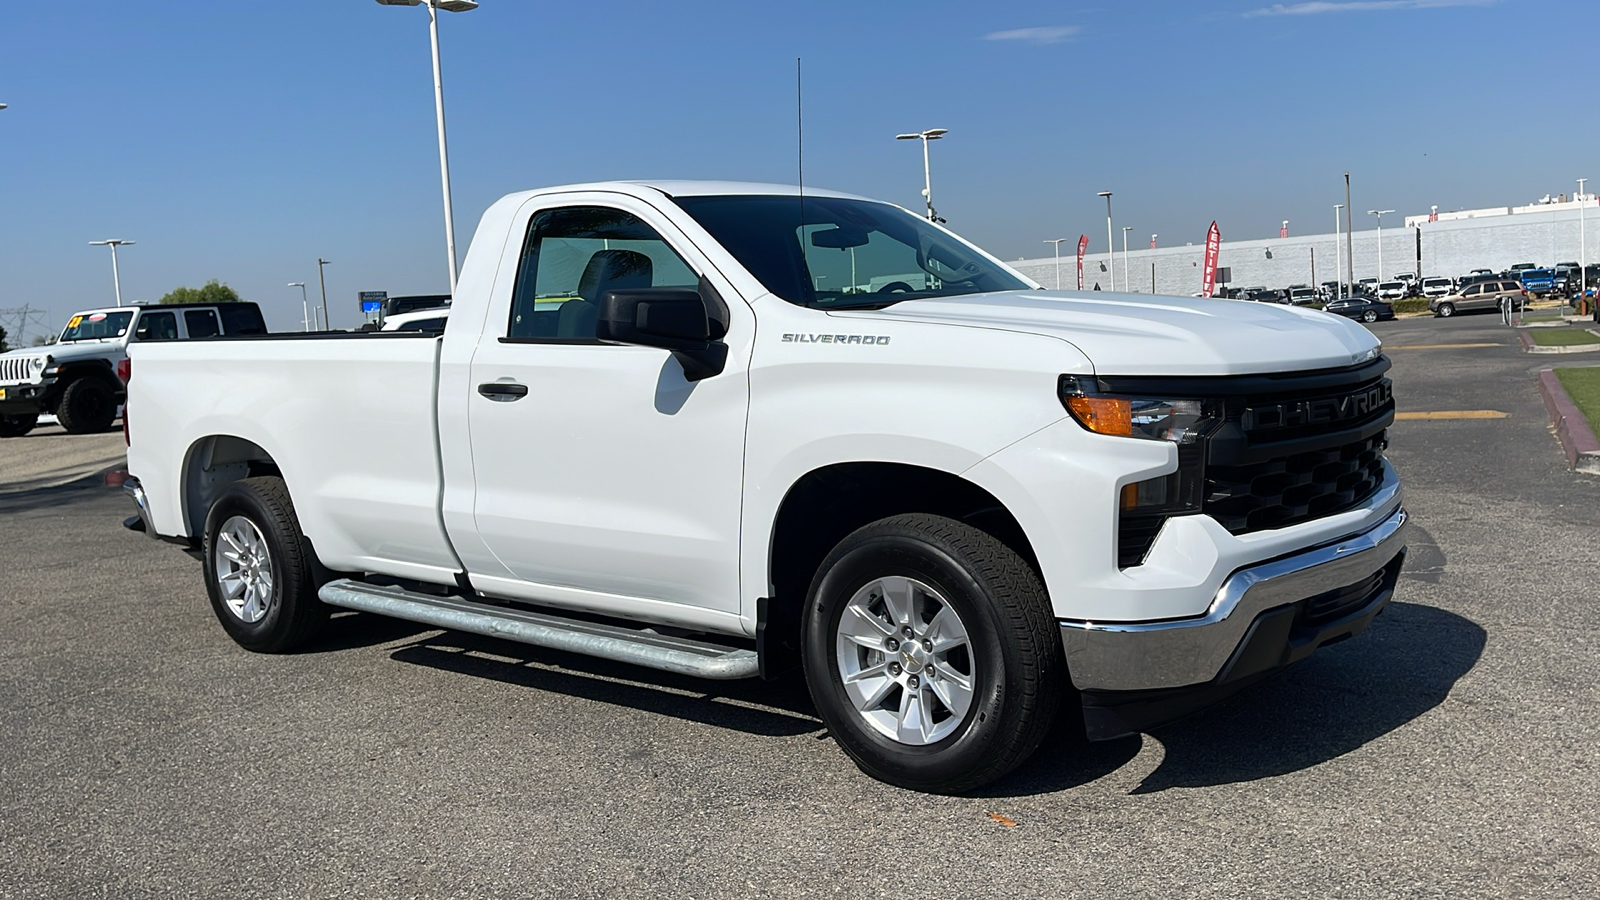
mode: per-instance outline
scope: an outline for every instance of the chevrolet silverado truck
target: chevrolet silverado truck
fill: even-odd
[[[0,437],[19,437],[34,429],[41,414],[53,414],[67,432],[75,434],[102,432],[110,427],[125,396],[125,386],[118,372],[129,344],[136,341],[184,340],[226,334],[261,334],[267,332],[258,306],[251,303],[138,305],[75,312],[55,342],[45,347],[11,351],[0,355]]]
[[[821,718],[846,753],[869,775],[916,790],[964,792],[1003,775],[1033,753],[1058,713],[1079,718],[1089,738],[1116,738],[1193,711],[1366,627],[1391,599],[1405,554],[1406,522],[1397,475],[1383,455],[1394,405],[1379,342],[1359,325],[1311,309],[1213,300],[1046,290],[952,233],[896,206],[838,193],[729,182],[595,183],[512,194],[490,206],[476,230],[444,331],[259,336],[131,346],[128,486],[145,532],[197,548],[214,616],[241,647],[270,654],[304,646],[338,607],[706,678],[772,677],[799,667]]]

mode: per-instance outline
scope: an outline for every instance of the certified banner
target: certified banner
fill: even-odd
[[[1084,290],[1084,266],[1085,256],[1088,244],[1088,239],[1086,235],[1081,235],[1078,243],[1077,258],[1077,290]]]
[[[1220,233],[1217,223],[1213,221],[1208,231],[1206,242],[1203,273],[1202,296],[1207,297],[1213,296],[1215,290],[1218,259],[1220,248]]]

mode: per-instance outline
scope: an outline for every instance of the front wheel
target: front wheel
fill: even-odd
[[[1062,647],[1039,576],[1012,550],[984,532],[952,520],[930,515],[904,515],[881,520],[857,530],[838,544],[819,568],[808,595],[803,641],[806,680],[816,706],[840,746],[868,775],[905,788],[942,793],[971,790],[1009,773],[1036,749],[1050,727],[1066,688]]]
[[[37,425],[38,414],[5,414],[0,416],[0,438],[16,437],[25,435]]]
[[[70,383],[62,393],[56,413],[60,424],[68,433],[75,434],[99,433],[108,430],[116,416],[117,404],[114,392],[101,378],[86,375]]]
[[[1455,314],[1455,309],[1453,304],[1449,303],[1440,303],[1436,310],[1437,317],[1449,317]]]
[[[317,597],[319,567],[309,541],[302,535],[287,488],[280,477],[256,477],[235,481],[222,491],[207,514],[203,554],[205,580],[213,611],[226,632],[243,648],[261,653],[280,653],[295,650],[314,638],[329,613]]]

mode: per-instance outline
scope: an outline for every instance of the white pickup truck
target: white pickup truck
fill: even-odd
[[[1119,737],[1199,708],[1367,626],[1391,598],[1405,553],[1405,518],[1396,474],[1383,455],[1394,406],[1379,343],[1361,326],[1308,309],[1205,299],[1046,291],[956,235],[892,205],[836,193],[747,184],[663,182],[574,185],[506,196],[481,218],[444,331],[265,336],[131,345],[129,487],[147,533],[198,546],[214,613],[236,642],[254,651],[285,652],[312,640],[331,605],[710,678],[764,677],[801,666],[818,712],[842,748],[871,776],[919,790],[963,791],[1003,775],[1034,751],[1058,711],[1081,717],[1089,738]]]

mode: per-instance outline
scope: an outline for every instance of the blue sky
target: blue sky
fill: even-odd
[[[1593,0],[1371,0],[1273,3],[1256,0],[1037,2],[549,2],[485,0],[476,12],[443,15],[442,31],[458,237],[463,255],[480,213],[500,194],[536,186],[613,178],[687,177],[793,182],[795,167],[794,58],[805,58],[806,182],[918,206],[922,172],[917,145],[893,140],[894,133],[943,126],[951,134],[933,147],[934,201],[954,228],[1005,258],[1047,255],[1042,239],[1088,233],[1096,248],[1104,239],[1102,189],[1114,190],[1118,224],[1134,226],[1133,241],[1199,242],[1214,217],[1227,240],[1273,236],[1284,218],[1295,232],[1330,231],[1346,168],[1353,173],[1356,207],[1418,211],[1523,203],[1600,175],[1596,50],[1569,37],[1595,28]],[[274,328],[298,327],[299,295],[286,282],[316,282],[316,257],[324,256],[334,325],[357,324],[356,291],[433,292],[446,289],[426,11],[358,0],[8,3],[0,38],[0,268],[0,307],[46,307],[53,329],[71,309],[112,302],[109,254],[87,241],[115,236],[140,242],[121,253],[124,299],[153,300],[172,287],[219,277],[263,305]]]

